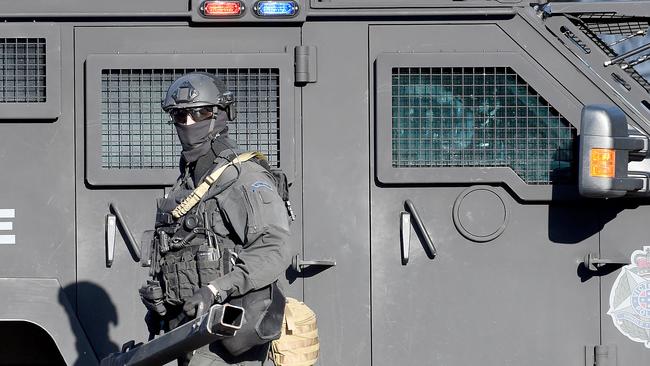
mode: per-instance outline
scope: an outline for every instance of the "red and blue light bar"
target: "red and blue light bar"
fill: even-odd
[[[208,17],[236,17],[242,15],[244,11],[244,5],[241,1],[235,0],[209,0],[203,2],[200,9],[203,16]]]
[[[291,0],[261,0],[256,2],[253,8],[253,12],[259,17],[292,17],[297,15],[299,9],[298,5],[295,1]]]

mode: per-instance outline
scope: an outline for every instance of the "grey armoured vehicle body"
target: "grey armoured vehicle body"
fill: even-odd
[[[633,331],[642,340],[650,325],[625,333],[609,314],[611,300],[620,304],[617,275],[633,253],[647,244],[648,198],[587,199],[578,195],[578,138],[583,106],[599,104],[618,107],[639,135],[650,134],[650,64],[641,59],[647,51],[617,61],[617,57],[648,43],[650,4],[644,1],[539,4],[515,0],[296,0],[297,14],[288,17],[256,15],[261,6],[254,1],[242,0],[243,16],[210,18],[202,15],[203,3],[170,0],[13,2],[2,5],[0,26],[0,363],[91,365],[132,338],[138,342],[147,339],[138,290],[149,272],[132,259],[138,254],[127,242],[140,240],[139,233],[152,228],[156,204],[178,175],[177,158],[181,148],[159,104],[170,82],[186,72],[198,70],[221,75],[236,96],[238,116],[229,126],[242,150],[260,150],[274,167],[282,167],[291,182],[291,201],[297,220],[293,222],[291,244],[301,249],[292,269],[287,270],[287,295],[305,300],[318,314],[321,341],[320,365],[642,365],[650,362],[650,350],[625,336]],[[629,295],[634,308],[643,309],[650,295]],[[129,240],[125,227],[108,207],[117,207],[136,240]]]

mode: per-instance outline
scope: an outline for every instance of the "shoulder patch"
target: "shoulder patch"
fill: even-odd
[[[263,181],[257,181],[252,184],[251,185],[252,191],[255,192],[256,190],[269,189],[267,190],[273,191],[273,187],[268,183]]]

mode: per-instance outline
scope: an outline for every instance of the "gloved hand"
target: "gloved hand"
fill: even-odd
[[[191,298],[186,300],[182,310],[190,317],[197,317],[208,311],[208,310],[215,300],[215,297],[212,291],[207,287],[202,287],[195,291]]]
[[[148,310],[155,312],[159,315],[162,316],[166,315],[166,308],[163,301],[164,299],[164,294],[162,289],[158,281],[154,281],[148,280],[147,283],[140,288],[139,291],[140,296],[143,303]]]
[[[157,312],[149,310],[146,314],[144,319],[148,329],[149,333],[149,340],[152,340],[155,336],[160,334],[161,330],[161,318]]]

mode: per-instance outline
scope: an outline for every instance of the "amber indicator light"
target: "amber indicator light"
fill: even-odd
[[[241,1],[205,1],[203,4],[201,9],[204,16],[209,17],[237,16],[241,15],[243,11],[243,7]]]
[[[615,178],[615,150],[611,149],[598,149],[594,148],[596,149],[591,149],[590,160],[590,175],[594,177]]]

